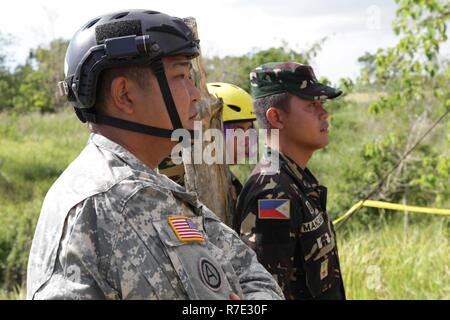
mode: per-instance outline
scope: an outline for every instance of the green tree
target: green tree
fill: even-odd
[[[450,15],[450,4],[446,1],[428,0],[395,0],[399,4],[392,30],[401,38],[395,47],[384,49],[379,49],[376,56],[366,54],[362,60],[369,63],[362,73],[370,72],[369,81],[376,82],[385,94],[380,99],[369,105],[369,111],[375,118],[391,119],[385,123],[385,135],[366,145],[361,153],[366,165],[362,181],[355,184],[354,194],[361,198],[367,195],[367,190],[361,190],[362,185],[373,183],[370,189],[397,163],[401,161],[399,165],[371,198],[429,206],[441,206],[449,204],[450,196],[449,181],[450,163],[450,142],[448,117],[409,155],[405,157],[408,150],[415,145],[433,122],[450,108],[450,64],[439,56],[441,45],[447,41],[447,26]],[[355,176],[348,178],[357,180]]]
[[[12,43],[12,36],[0,33],[0,111],[12,108],[13,106],[13,98],[15,95],[14,87],[15,89],[14,76],[10,70],[7,65],[8,57],[9,53],[8,50]]]
[[[364,87],[372,87],[372,89],[375,84],[376,80],[375,75],[376,65],[375,61],[377,55],[366,52],[364,55],[358,58],[358,62],[362,65],[362,67],[359,78],[358,79],[358,83]]]
[[[23,66],[19,66],[16,71],[16,76],[19,82],[18,91],[18,95],[14,102],[16,110],[26,111],[35,110],[43,112],[52,112],[59,111],[66,104],[65,99],[59,96],[57,88],[57,83],[64,78],[64,57],[68,44],[67,40],[58,39],[53,41],[46,47],[40,47],[34,50],[31,50],[29,58]]]
[[[324,38],[315,43],[305,51],[299,52],[288,47],[287,42],[279,47],[274,47],[263,50],[257,50],[241,56],[227,56],[223,58],[215,57],[205,59],[205,66],[208,82],[226,82],[234,84],[242,88],[247,91],[250,91],[250,85],[248,77],[251,70],[264,63],[282,61],[295,61],[301,63],[310,63],[321,49],[327,38]]]

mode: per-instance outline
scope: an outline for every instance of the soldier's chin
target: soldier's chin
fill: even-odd
[[[329,141],[328,136],[321,144],[320,149],[325,148],[329,143]]]

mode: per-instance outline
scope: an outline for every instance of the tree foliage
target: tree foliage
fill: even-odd
[[[16,85],[15,79],[13,75],[10,71],[7,66],[8,57],[9,53],[9,48],[12,43],[12,39],[10,35],[0,33],[0,111],[4,109],[13,108],[13,99],[15,95],[15,89]]]
[[[5,57],[0,54],[0,110],[11,109],[18,112],[38,111],[43,112],[54,112],[59,110],[67,103],[59,95],[57,89],[57,82],[64,78],[64,73],[63,69],[65,52],[68,44],[66,40],[58,39],[50,42],[49,46],[32,49],[26,62],[22,65],[17,66],[12,72],[5,67]],[[5,42],[0,37],[0,44]]]
[[[281,61],[295,61],[299,63],[311,63],[311,61],[321,49],[327,38],[323,38],[304,51],[300,52],[290,48],[286,43],[279,47],[273,47],[263,50],[257,50],[241,56],[214,57],[205,59],[205,65],[208,82],[225,82],[234,84],[249,92],[250,90],[250,85],[248,77],[250,71],[256,67],[265,63]]]
[[[412,148],[436,119],[450,108],[450,68],[449,61],[441,58],[439,52],[441,45],[447,41],[447,26],[450,16],[450,3],[442,1],[396,0],[399,5],[393,25],[393,31],[401,38],[395,47],[384,49],[379,49],[376,55],[368,54],[359,59],[366,64],[362,75],[366,81],[377,84],[383,92],[383,96],[369,106],[369,111],[375,118],[388,117],[393,120],[385,123],[386,134],[372,142],[365,145],[362,156],[367,166],[363,176],[365,183],[377,183],[396,164],[401,161],[400,165],[384,182],[374,197],[380,199],[396,202],[406,202],[418,205],[436,205],[441,206],[449,199],[450,193],[449,187],[450,157],[449,149],[450,139],[448,132],[449,118],[445,118],[415,150],[401,162],[408,150]],[[360,197],[365,196],[369,190],[360,190]]]

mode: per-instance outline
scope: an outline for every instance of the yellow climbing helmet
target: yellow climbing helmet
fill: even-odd
[[[224,104],[223,115],[223,122],[244,121],[255,121],[256,119],[255,115],[253,111],[253,102],[252,98],[246,91],[235,85],[231,84],[218,82],[208,83],[207,87],[210,94],[218,98],[222,98]]]

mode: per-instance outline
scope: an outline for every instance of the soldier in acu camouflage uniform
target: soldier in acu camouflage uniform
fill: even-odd
[[[190,59],[199,54],[198,43],[183,20],[152,11],[130,10],[102,16],[90,21],[76,33],[69,46],[66,56],[66,78],[59,86],[74,106],[77,115],[81,121],[88,122],[92,133],[85,148],[61,175],[46,195],[34,237],[28,265],[27,296],[31,299],[282,299],[282,293],[275,281],[257,260],[256,255],[241,241],[236,233],[226,226],[192,194],[169,179],[153,170],[176,143],[169,138],[174,129],[193,127],[199,93],[190,76]]]
[[[279,159],[279,170],[273,173],[268,164],[261,162],[256,166],[239,197],[237,211],[239,215],[234,226],[246,242],[256,250],[260,262],[271,272],[282,288],[287,299],[345,299],[334,229],[326,211],[327,189],[319,184],[307,167],[307,163],[315,151],[328,145],[328,114],[323,106],[324,100],[336,98],[341,92],[318,82],[310,66],[290,62],[265,64],[250,73],[250,78],[256,116],[262,127],[268,129],[279,129],[279,146],[269,138],[266,151],[271,159]]]

